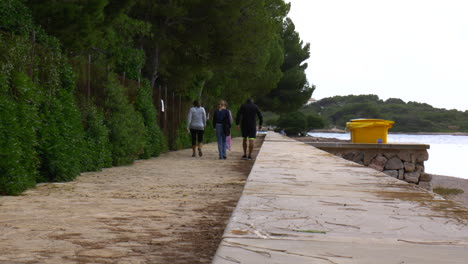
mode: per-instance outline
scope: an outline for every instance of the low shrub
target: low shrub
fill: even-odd
[[[451,188],[437,187],[433,189],[433,192],[443,196],[456,195],[465,193],[464,192],[464,191],[460,189]]]
[[[157,112],[152,100],[153,97],[153,93],[148,81],[144,81],[138,89],[137,94],[135,105],[136,110],[142,115],[146,131],[145,144],[143,151],[139,158],[147,159],[151,157],[159,156],[161,152],[167,151],[167,142],[165,147],[164,144],[165,139],[157,123]]]
[[[106,167],[112,167],[112,159],[111,146],[109,140],[109,130],[104,123],[104,115],[100,109],[90,102],[84,102],[81,109],[82,115],[82,119],[85,129],[85,150],[82,156],[82,171],[96,171]]]
[[[74,91],[74,78],[71,68],[55,60],[40,76],[46,80],[41,83],[43,85],[41,88],[45,94],[44,99],[40,106],[41,120],[38,136],[39,142],[38,151],[40,159],[40,173],[41,177],[40,181],[69,181],[74,179],[82,170],[82,154],[85,150],[84,129],[81,120],[81,115],[75,102]]]
[[[110,74],[105,89],[106,96],[105,103],[105,123],[110,132],[109,140],[110,139],[112,158],[112,162],[114,166],[130,164],[142,154],[143,154],[146,144],[146,140],[147,134],[142,115],[133,108],[124,92],[124,87],[118,83],[116,76]]]
[[[190,134],[186,129],[187,123],[188,122],[184,121],[179,126],[175,134],[173,143],[171,147],[171,150],[178,150],[188,148],[192,147],[191,146],[191,138]]]
[[[36,184],[38,161],[35,146],[37,145],[36,132],[38,125],[38,113],[36,105],[34,103],[37,99],[37,90],[28,77],[22,73],[16,73],[11,81],[4,75],[0,74],[0,194],[5,195],[16,195]]]
[[[306,130],[307,125],[306,116],[302,113],[298,111],[286,114],[282,114],[278,120],[277,123],[278,128],[280,129],[282,128],[289,135],[297,135],[300,133],[304,133]]]

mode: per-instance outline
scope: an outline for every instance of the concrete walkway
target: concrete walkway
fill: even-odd
[[[213,262],[215,264],[250,263],[254,264],[271,263],[299,264],[304,263],[365,263],[380,264],[423,263],[468,264],[468,208],[454,202],[445,200],[434,194],[376,171],[337,157],[297,141],[292,140],[275,133],[269,133],[266,138],[244,189],[242,196],[231,218]]]

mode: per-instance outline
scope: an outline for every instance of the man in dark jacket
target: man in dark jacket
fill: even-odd
[[[240,125],[242,137],[243,137],[243,148],[244,154],[241,158],[251,160],[251,156],[253,148],[257,130],[256,129],[256,118],[258,115],[259,123],[259,128],[260,130],[263,122],[263,117],[261,112],[257,105],[254,104],[252,99],[249,98],[246,103],[242,105],[237,113],[236,120],[237,128]],[[249,140],[249,151],[247,157],[247,140]]]

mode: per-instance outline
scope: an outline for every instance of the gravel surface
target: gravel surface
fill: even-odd
[[[217,145],[212,143],[205,146],[203,157],[191,158],[191,150],[173,151],[154,159],[137,161],[131,166],[109,168],[99,172],[82,173],[74,182],[42,184],[15,197],[7,196],[0,197],[0,264],[33,264],[37,263],[58,264],[110,263],[121,264],[150,264],[155,263],[182,264],[210,263],[218,246],[230,215],[240,197],[246,179],[254,162],[241,160],[241,139],[235,138],[227,160],[218,160]],[[255,154],[259,149],[256,145]]]
[[[465,205],[466,206],[468,206],[468,179],[447,176],[437,175],[431,175],[433,176],[432,180],[433,188],[439,187],[448,188],[459,189],[464,191],[463,193],[456,195],[450,195],[444,198],[451,200],[459,202]]]

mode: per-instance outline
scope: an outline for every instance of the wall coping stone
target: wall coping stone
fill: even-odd
[[[430,148],[430,145],[425,144],[405,143],[397,143],[399,144],[393,143],[378,144],[372,143],[359,143],[337,142],[307,142],[305,143],[311,145],[320,149],[324,148],[349,149],[403,149],[422,150],[426,150]]]

